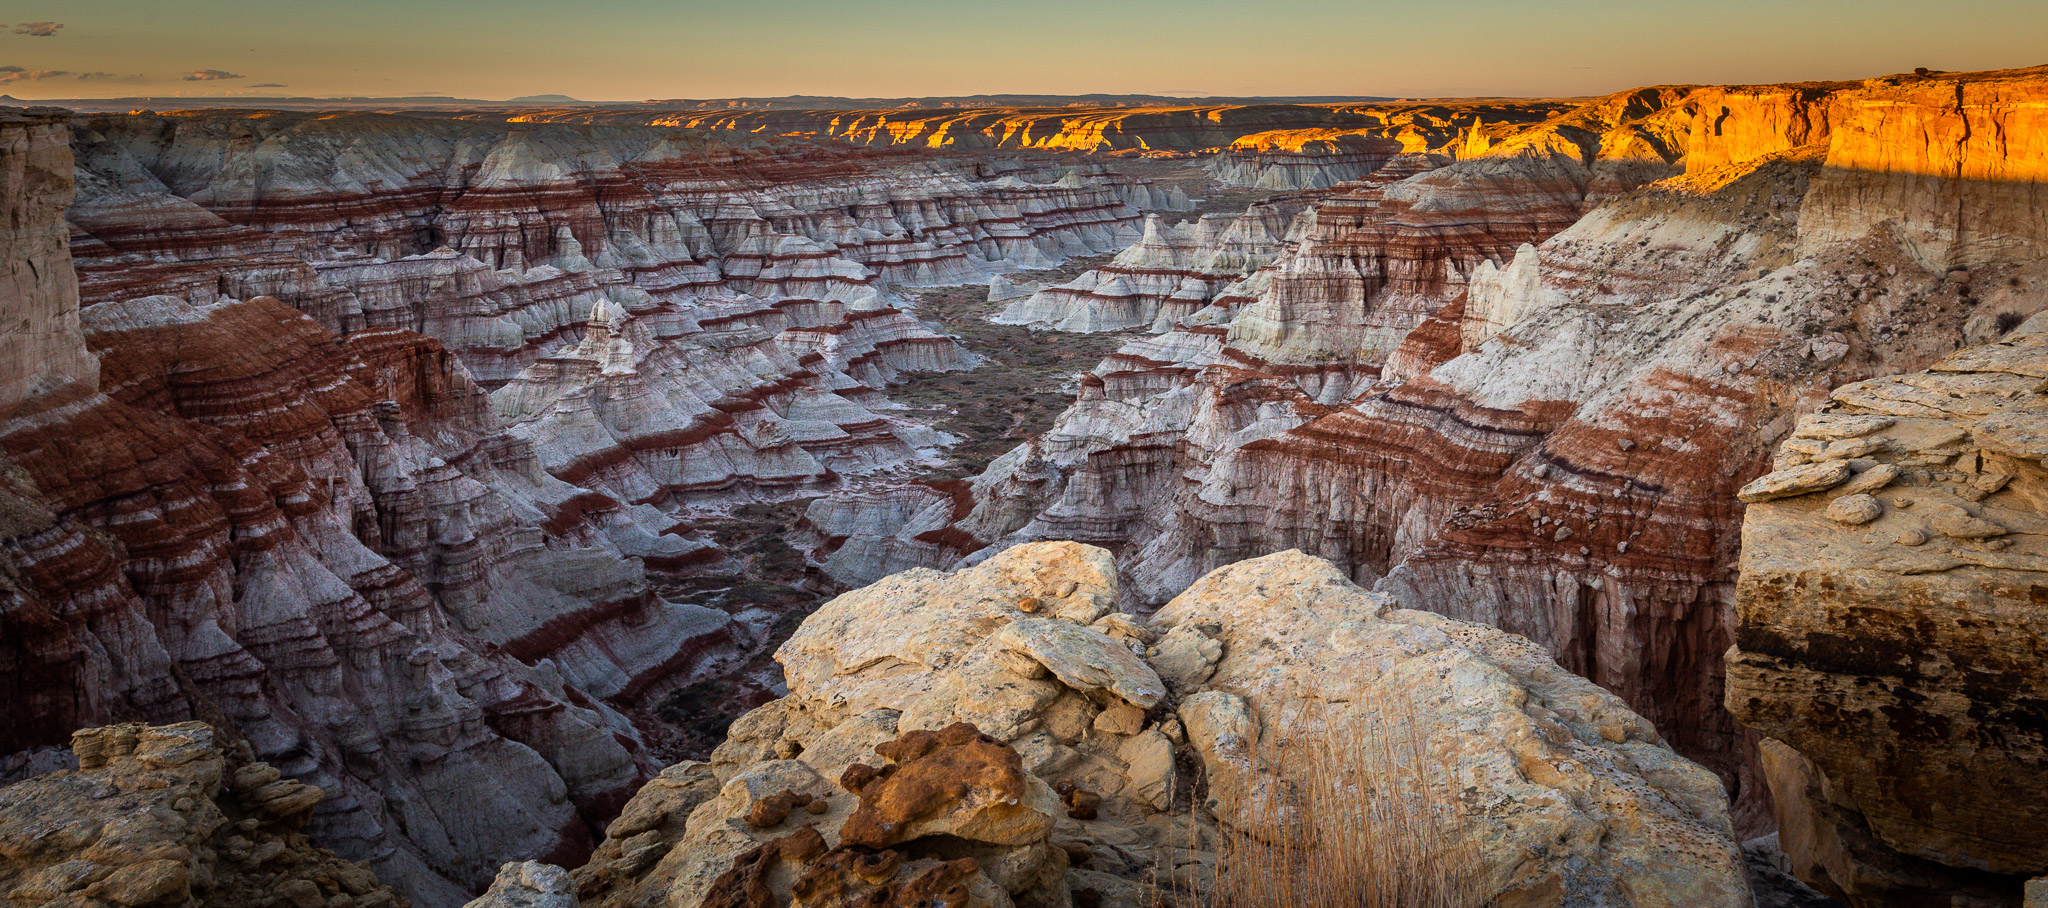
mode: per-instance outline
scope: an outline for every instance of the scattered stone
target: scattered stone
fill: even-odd
[[[1105,734],[1122,735],[1135,735],[1144,728],[1145,712],[1133,706],[1123,705],[1106,709],[1097,716],[1093,724],[1094,729]]]
[[[1883,489],[1898,479],[1902,472],[1901,468],[1893,463],[1879,463],[1861,471],[1846,483],[1839,487],[1839,491],[1845,496],[1872,493]]]
[[[1738,493],[1738,498],[1745,503],[1757,503],[1808,494],[1833,488],[1849,480],[1853,474],[1851,466],[1841,460],[1800,466],[1767,474],[1745,485]]]
[[[1847,525],[1860,525],[1876,520],[1884,514],[1884,507],[1874,496],[1859,493],[1838,497],[1826,508],[1825,515],[1828,519]]]

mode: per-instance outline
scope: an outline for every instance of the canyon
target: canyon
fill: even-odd
[[[1452,882],[1490,903],[1656,905],[2011,903],[2048,858],[2024,839],[2043,802],[2035,595],[2041,311],[2048,308],[2048,68],[1789,85],[1648,87],[1588,100],[869,107],[695,104],[425,111],[7,112],[0,120],[8,329],[0,335],[0,699],[0,794],[101,768],[78,742],[168,740],[204,758],[182,815],[250,812],[211,764],[318,789],[272,835],[319,867],[361,867],[418,905],[850,904],[956,891],[976,905],[1137,905],[1225,880],[1230,852],[1292,823],[1259,787],[1316,783],[1260,747],[1343,740],[1348,768],[1427,804],[1460,790],[1453,838],[1477,870]],[[55,896],[111,886],[127,858],[78,869],[40,851],[16,875]],[[327,869],[320,904],[380,904],[355,870]],[[241,860],[210,825],[180,841],[190,867]],[[171,896],[206,899],[206,874]]]

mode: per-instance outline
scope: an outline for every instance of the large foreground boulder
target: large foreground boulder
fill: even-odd
[[[1727,706],[1740,720],[1768,736],[1762,755],[1791,869],[1816,887],[1859,906],[1906,904],[2021,904],[2023,879],[2048,869],[2048,687],[2041,657],[2048,649],[2048,420],[2048,339],[2035,319],[1997,343],[1959,351],[1928,370],[1843,386],[1822,411],[1804,420],[1776,455],[1778,471],[1753,482],[1744,529],[1737,646],[1728,653]]]
[[[954,575],[914,569],[837,598],[812,615],[779,651],[790,693],[742,717],[708,763],[673,766],[629,804],[591,863],[577,871],[582,906],[679,907],[816,905],[1151,906],[1157,897],[1240,884],[1245,873],[1285,872],[1233,860],[1294,836],[1319,860],[1356,864],[1361,848],[1415,862],[1470,901],[1504,905],[1747,906],[1751,902],[1723,791],[1713,774],[1678,756],[1616,697],[1562,670],[1539,648],[1512,634],[1399,607],[1354,585],[1327,562],[1290,551],[1215,571],[1147,622],[1114,611],[1116,566],[1104,550],[1065,542],[1022,545]],[[1364,794],[1343,805],[1322,796],[1332,778]]]

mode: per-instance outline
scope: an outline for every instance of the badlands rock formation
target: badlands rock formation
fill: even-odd
[[[736,110],[725,106],[674,110],[566,110],[518,112],[512,115],[534,120],[688,127],[750,134],[795,135],[875,147],[905,146],[959,150],[995,149],[1111,153],[1187,153],[1220,148],[1245,135],[1282,129],[1377,127],[1385,118],[1380,105],[1239,103],[1136,107],[1075,107],[939,109],[899,108],[868,110]]]
[[[1102,169],[1004,170],[985,162],[686,133],[671,129],[475,123],[368,115],[222,115],[100,117],[79,124],[80,193],[70,215],[86,305],[168,293],[198,303],[268,294],[296,307],[339,334],[393,327],[432,335],[458,356],[517,436],[534,441],[543,466],[561,480],[668,515],[650,530],[687,533],[690,509],[831,487],[841,474],[914,461],[938,439],[874,409],[882,386],[902,372],[967,366],[959,346],[919,324],[892,287],[986,281],[993,271],[1050,266],[1066,256],[1118,249],[1136,237],[1140,207],[1186,203]]]
[[[71,162],[67,143],[66,114],[56,110],[9,111],[0,112],[0,210],[0,248],[12,250],[0,267],[0,299],[7,300],[7,324],[0,336],[0,410],[11,408],[28,395],[69,384],[92,384],[97,366],[77,343],[77,287],[72,276],[62,209],[71,201]]]
[[[1087,271],[1066,284],[1041,289],[1008,305],[994,321],[1072,332],[1116,331],[1142,327],[1159,333],[1213,304],[1224,290],[1279,256],[1292,219],[1306,207],[1306,199],[1278,197],[1255,203],[1237,217],[1205,214],[1195,222],[1168,227],[1158,214],[1147,216],[1141,241],[1124,249],[1109,264]]]
[[[2036,103],[2048,72],[2030,70],[1812,86],[1641,90],[1596,101],[1454,163],[1337,193],[1314,209],[1295,246],[1206,313],[1161,336],[1132,342],[1084,378],[1078,399],[1052,431],[1004,456],[973,482],[976,509],[955,528],[997,550],[1020,539],[1071,538],[1118,548],[1130,602],[1157,605],[1221,564],[1293,547],[1320,556],[1407,602],[1527,635],[1658,723],[1680,751],[1707,761],[1737,786],[1750,823],[1763,822],[1753,751],[1721,706],[1721,654],[1732,641],[1738,486],[1767,469],[1770,445],[1841,383],[1925,366],[1965,343],[1985,341],[2042,306],[2048,229],[2041,220],[2048,129]]]
[[[1117,571],[1106,551],[1067,542],[1022,545],[954,575],[912,570],[835,600],[810,617],[780,651],[790,694],[743,717],[710,762],[672,766],[630,802],[591,863],[576,871],[578,902],[534,900],[566,891],[542,870],[510,867],[481,905],[560,904],[603,906],[846,904],[1151,905],[1155,884],[1169,891],[1206,891],[1218,873],[1218,843],[1276,832],[1273,824],[1311,822],[1261,797],[1287,785],[1309,785],[1317,764],[1270,760],[1346,728],[1393,727],[1413,732],[1416,751],[1357,752],[1340,768],[1386,798],[1452,798],[1431,815],[1453,829],[1470,891],[1505,905],[1747,906],[1751,904],[1723,793],[1713,774],[1676,755],[1616,697],[1564,671],[1527,640],[1426,612],[1404,610],[1353,585],[1330,563],[1289,551],[1215,572],[1144,623],[1114,612]],[[1346,858],[1330,850],[1312,863],[1328,872]],[[1392,826],[1365,834],[1398,837],[1409,833]]]
[[[70,324],[71,358],[99,364],[100,381],[10,386],[0,437],[7,471],[0,492],[0,700],[0,752],[61,744],[76,729],[136,715],[160,722],[199,717],[249,742],[254,757],[328,793],[306,831],[429,905],[454,905],[512,855],[587,853],[596,829],[651,770],[633,725],[601,700],[627,702],[687,680],[709,648],[731,645],[732,623],[723,613],[665,602],[651,590],[641,566],[701,559],[703,544],[657,533],[665,517],[550,477],[531,446],[498,428],[486,394],[433,338],[398,328],[366,328],[343,337],[276,299],[190,301],[166,296],[100,302],[79,313],[60,247],[27,243],[7,247],[9,273],[58,274],[55,299],[23,298],[24,311],[57,313],[26,331]],[[27,234],[49,233],[71,188],[61,167],[44,173],[12,208],[42,221]],[[64,123],[10,124],[5,148],[60,162]]]
[[[1743,487],[1750,505],[1744,522],[1736,645],[1728,654],[1728,708],[1767,738],[1762,754],[1784,846],[1799,876],[1857,906],[1924,904],[1964,894],[1992,904],[2017,904],[2023,878],[2048,873],[2048,846],[2033,834],[2048,818],[2048,686],[2039,658],[2048,636],[2039,601],[2048,589],[2048,546],[2043,546],[2048,414],[2048,339],[2037,317],[1999,343],[1960,351],[1924,371],[1839,387],[1779,448],[1775,471]]]
[[[410,903],[377,879],[368,867],[311,844],[299,828],[324,792],[284,777],[276,767],[250,759],[246,745],[231,745],[202,722],[158,727],[123,725],[78,731],[71,742],[78,766],[0,788],[0,897],[15,906],[214,908],[267,908],[276,904],[309,908],[402,908]]]

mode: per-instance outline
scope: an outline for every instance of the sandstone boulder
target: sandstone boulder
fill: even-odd
[[[79,766],[0,787],[0,900],[15,906],[126,906],[136,908],[402,908],[410,904],[363,866],[314,845],[299,830],[323,793],[317,788],[286,779],[270,765],[249,760],[247,744],[226,742],[209,725],[189,722],[165,726],[122,725],[79,731],[72,746]]]
[[[889,904],[930,889],[939,904],[1144,906],[1157,888],[1192,895],[1217,885],[1227,842],[1273,834],[1292,814],[1259,812],[1267,793],[1301,789],[1308,764],[1275,759],[1276,754],[1315,752],[1314,740],[1352,741],[1345,729],[1395,726],[1420,750],[1346,749],[1345,777],[1405,786],[1403,797],[1462,791],[1445,827],[1484,897],[1521,905],[1747,906],[1749,897],[1722,790],[1712,774],[1670,752],[1650,726],[1613,696],[1566,672],[1524,639],[1395,605],[1357,588],[1326,562],[1291,551],[1212,573],[1140,631],[1097,620],[1115,596],[1114,565],[1103,551],[1067,542],[1020,545],[952,575],[914,569],[826,603],[781,649],[790,694],[742,717],[707,765],[680,773],[721,787],[677,827],[671,810],[641,804],[678,802],[677,784],[642,793],[579,877],[587,905],[630,906]],[[1141,648],[1162,629],[1176,661],[1207,665],[1208,673],[1180,668],[1170,692]],[[1157,686],[1148,709],[1128,698],[1141,685]]]
[[[1878,443],[1841,488],[1753,503],[1744,521],[1737,644],[1728,654],[1728,709],[1769,738],[1763,753],[1785,851],[1795,872],[1820,889],[1859,906],[1899,904],[1960,892],[1995,903],[2016,904],[2022,878],[2048,872],[2048,845],[2026,831],[2048,824],[2047,680],[2038,667],[2048,632],[2038,601],[2048,586],[2047,473],[2034,427],[2048,421],[2048,398],[2038,385],[2048,370],[2048,337],[2024,329],[1994,344],[1964,350],[1922,371],[1837,388],[1826,410],[1795,434],[1853,437]]]

